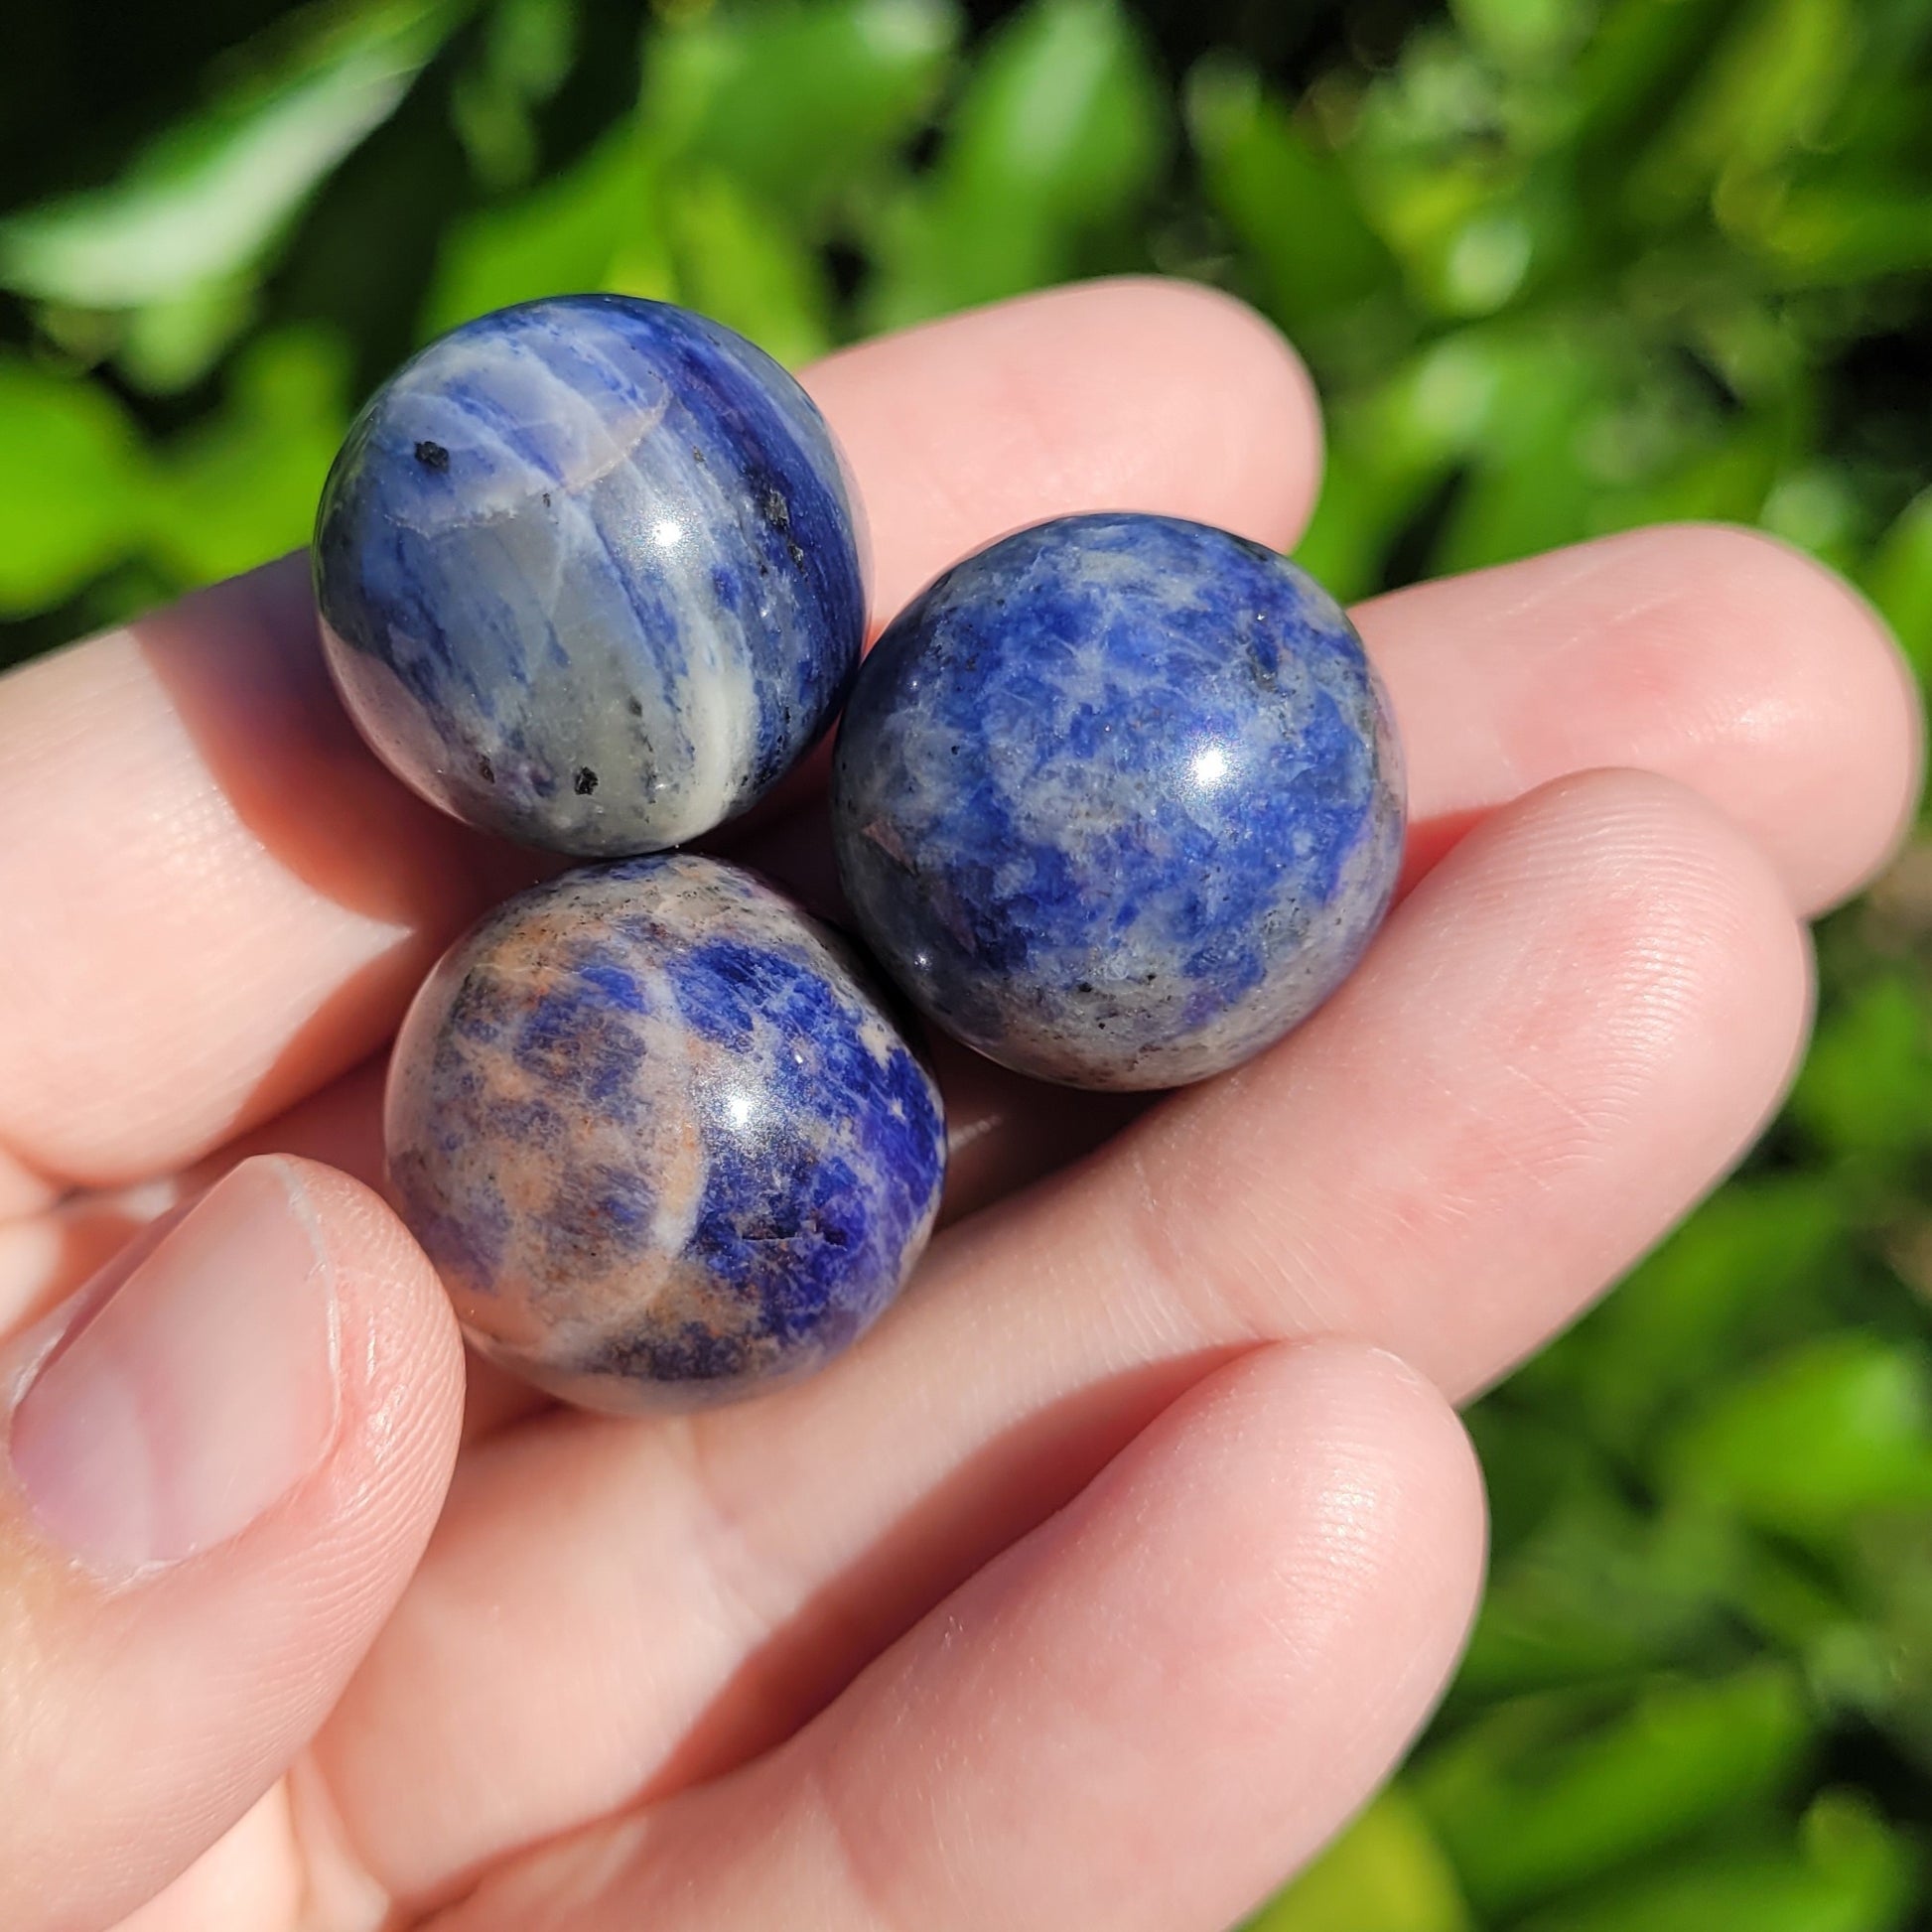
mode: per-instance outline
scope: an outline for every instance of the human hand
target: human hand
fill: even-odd
[[[747,1406],[641,1424],[564,1413],[472,1366],[427,1263],[377,1196],[379,1051],[429,962],[526,865],[407,797],[352,737],[320,670],[303,569],[291,560],[14,674],[0,685],[0,1926],[73,1932],[135,1913],[140,1932],[759,1928],[1215,1932],[1320,1844],[1386,1773],[1444,1682],[1472,1608],[1483,1545],[1478,1477],[1450,1407],[1537,1345],[1649,1245],[1747,1145],[1791,1072],[1808,1014],[1804,917],[1855,888],[1894,837],[1917,779],[1917,712],[1893,650],[1862,605],[1814,564],[1747,532],[1646,530],[1374,601],[1356,615],[1400,714],[1413,788],[1409,890],[1356,975],[1310,1024],[1249,1066],[1148,1109],[1032,1087],[950,1052],[955,1216],[902,1305],[826,1374]],[[954,557],[1016,523],[1086,506],[1165,510],[1290,544],[1317,488],[1318,423],[1306,376],[1254,317],[1201,290],[1137,282],[1059,291],[862,347],[808,377],[853,458],[870,508],[880,617]],[[732,848],[785,876],[812,870],[810,784]],[[195,1206],[122,1246],[144,1218],[213,1182]]]

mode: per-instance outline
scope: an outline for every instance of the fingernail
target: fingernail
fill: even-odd
[[[246,1162],[220,1180],[57,1347],[18,1403],[8,1443],[14,1473],[42,1530],[92,1570],[119,1575],[181,1561],[240,1534],[318,1465],[333,1436],[337,1412],[336,1313],[332,1274],[300,1176],[288,1164],[270,1157]]]

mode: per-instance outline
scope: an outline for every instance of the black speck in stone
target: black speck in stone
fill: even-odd
[[[598,775],[594,769],[585,765],[575,772],[573,780],[573,789],[577,795],[586,796],[595,792],[599,782]]]
[[[789,507],[783,495],[775,488],[767,486],[762,493],[760,507],[765,520],[775,529],[788,530],[790,525]]]
[[[793,539],[787,539],[787,547],[789,555],[794,567],[802,569],[805,562],[805,553],[799,544]]]
[[[433,441],[423,439],[415,444],[413,453],[417,462],[426,468],[438,472],[447,472],[450,466],[450,453],[447,448]]]
[[[486,757],[479,759],[478,769],[480,777],[486,784],[493,784],[495,780],[495,775],[492,763]]]
[[[641,718],[643,714],[643,705],[641,700],[633,696],[627,700],[627,707],[630,714],[633,718]]]
[[[700,446],[693,444],[690,449],[694,461],[701,467],[706,466],[706,459]]]

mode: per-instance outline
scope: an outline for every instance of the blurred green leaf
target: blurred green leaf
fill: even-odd
[[[126,314],[116,332],[115,360],[120,369],[137,388],[152,394],[175,394],[201,379],[252,321],[257,311],[256,291],[250,277],[228,282],[209,282],[171,300],[153,303]]]
[[[761,8],[716,9],[656,39],[645,79],[644,122],[661,153],[687,155],[704,170],[726,172],[778,218],[816,228],[836,198],[849,192],[913,133],[936,102],[962,27],[952,0],[816,0],[812,5],[773,0]]]
[[[1247,1932],[1468,1932],[1471,1922],[1451,1868],[1418,1808],[1399,1785],[1386,1790],[1296,1881],[1252,1921]]]
[[[1607,175],[1600,204],[1593,210],[1597,219],[1624,210],[1631,151],[1659,133],[1679,113],[1685,95],[1708,69],[1711,49],[1736,11],[1735,0],[1608,0],[1591,37],[1576,58],[1573,79],[1578,112],[1572,134],[1579,159],[1587,164],[1600,157]]]
[[[1725,177],[1746,177],[1783,159],[1792,149],[1816,140],[1856,69],[1863,21],[1855,0],[1755,0],[1743,7],[1670,128],[1630,174],[1631,205],[1646,212],[1679,211]]]
[[[1927,488],[1914,497],[1881,538],[1864,572],[1864,585],[1878,610],[1892,627],[1921,681],[1932,675],[1932,488]]]
[[[1757,1525],[1803,1537],[1837,1538],[1861,1512],[1932,1508],[1932,1371],[1922,1349],[1850,1330],[1809,1341],[1745,1378],[1717,1387],[1706,1406],[1673,1432],[1660,1450],[1660,1468],[1671,1491],[1702,1503],[1733,1509]]]
[[[1638,1513],[1606,1486],[1566,1497],[1549,1510],[1511,1552],[1496,1562],[1454,1695],[1461,1701],[1621,1679],[1689,1658],[1720,1635],[1740,1555],[1731,1527],[1705,1514],[1684,1512],[1655,1519]]]
[[[1794,287],[1838,286],[1932,268],[1932,184],[1789,184],[1781,182],[1726,197],[1722,209],[1728,229],[1766,263],[1779,282]]]
[[[1813,1175],[1780,1175],[1734,1183],[1709,1200],[1625,1281],[1582,1326],[1524,1369],[1521,1385],[1587,1430],[1589,1438],[1634,1460],[1645,1449],[1659,1421],[1687,1397],[1707,1394],[1712,1375],[1732,1367],[1763,1339],[1768,1324],[1815,1321],[1821,1311],[1806,1291],[1843,1259],[1850,1237],[1843,1204],[1835,1190]]]
[[[679,293],[686,302],[756,341],[777,359],[794,364],[809,360],[830,345],[829,295],[817,258],[784,222],[759,207],[724,173],[679,176],[665,191],[666,219],[677,261]]]
[[[625,119],[571,169],[517,200],[482,208],[453,227],[445,240],[421,329],[427,337],[498,307],[551,294],[606,289],[642,296],[674,297],[677,291],[659,205],[658,176],[633,124]]]
[[[1427,490],[1429,478],[1413,474],[1391,475],[1379,469],[1354,437],[1333,433],[1324,463],[1320,493],[1309,525],[1293,553],[1296,561],[1345,603],[1366,597],[1381,586],[1384,558],[1398,530]]]
[[[258,263],[333,167],[394,111],[415,76],[466,11],[460,0],[368,0],[313,14],[280,54],[274,71],[250,79],[149,148],[113,185],[0,219],[0,284],[41,300],[98,309],[128,309],[183,300],[209,284],[227,283]]]
[[[1483,435],[1471,461],[1468,483],[1455,502],[1432,561],[1439,571],[1460,571],[1512,560],[1593,534],[1592,510],[1599,490],[1576,458],[1588,421],[1605,407],[1616,386],[1606,348],[1585,332],[1547,320],[1534,329],[1520,329],[1500,338]]]
[[[1523,1921],[1520,1932],[1893,1932],[1909,1918],[1917,1855],[1867,1806],[1851,1797],[1827,1795],[1810,1810],[1798,1847],[1791,1850],[1720,1851],[1603,1889]]]
[[[1625,1711],[1591,1725],[1588,1704],[1555,1695],[1500,1704],[1427,1757],[1413,1776],[1413,1788],[1479,1912],[1515,1912],[1579,1881],[1682,1842],[1712,1821],[1745,1810],[1792,1779],[1810,1736],[1810,1724],[1797,1679],[1784,1667],[1765,1663],[1723,1680],[1662,1682],[1648,1689]]]
[[[1598,527],[1604,531],[1677,521],[1755,522],[1778,474],[1787,443],[1778,424],[1754,417],[1727,433],[1692,445],[1680,460],[1635,489],[1606,491],[1599,505]]]
[[[151,541],[155,556],[187,585],[238,573],[308,540],[324,479],[347,425],[347,357],[343,345],[324,330],[294,327],[257,339],[234,366],[227,408],[214,424],[164,452],[151,514]]]
[[[1813,459],[1785,472],[1772,485],[1763,500],[1758,519],[1762,528],[1841,570],[1856,568],[1860,510],[1856,486],[1843,465]]]
[[[933,176],[902,196],[878,234],[880,268],[868,300],[876,327],[896,326],[1064,278],[1087,267],[1082,250],[1129,220],[1151,188],[1169,141],[1164,99],[1137,30],[1118,0],[1033,0],[991,43],[950,117],[945,148]]]
[[[1594,24],[1592,0],[1452,0],[1451,13],[1471,43],[1504,67],[1525,69],[1539,75],[1565,56],[1573,53]]]
[[[14,355],[0,353],[0,526],[7,534],[0,546],[0,615],[27,612],[64,600],[138,544],[146,501],[147,468],[134,428],[106,392],[76,376],[64,376]]]
[[[1494,410],[1507,390],[1512,345],[1506,325],[1474,325],[1448,334],[1365,389],[1340,401],[1331,411],[1327,459],[1315,513],[1296,553],[1298,561],[1346,601],[1377,589],[1385,557],[1406,524],[1431,495],[1485,449]]]
[[[1932,1009],[1925,986],[1915,974],[1882,972],[1826,1008],[1791,1099],[1792,1114],[1831,1153],[1881,1168],[1890,1167],[1932,1144]]]
[[[1841,1558],[1840,1573],[1855,1611],[1837,1630],[1815,1643],[1806,1665],[1819,1694],[1856,1713],[1883,1732],[1916,1769],[1919,1780],[1932,1779],[1932,1511],[1903,1516],[1890,1512],[1870,1517],[1857,1528]]]
[[[1210,200],[1262,271],[1268,308],[1285,327],[1304,328],[1388,286],[1395,264],[1363,216],[1338,166],[1308,139],[1281,104],[1266,93],[1253,67],[1226,57],[1209,57],[1188,75],[1184,99],[1187,122]]]
[[[481,179],[496,191],[524,184],[534,170],[539,152],[533,111],[556,92],[568,75],[579,26],[579,0],[497,0],[489,12],[480,59],[457,77],[451,92],[451,118]]]

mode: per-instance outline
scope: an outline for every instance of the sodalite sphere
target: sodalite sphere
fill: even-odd
[[[463,820],[527,843],[589,858],[656,851],[695,837],[748,807],[823,733],[841,703],[863,642],[866,597],[854,510],[831,432],[800,386],[767,355],[720,325],[671,305],[607,295],[537,301],[483,317],[432,344],[386,382],[354,424],[325,485],[312,555],[327,655],[345,704],[374,751],[411,786]]]
[[[892,624],[863,667],[844,716],[834,761],[833,820],[841,878],[863,932],[886,966],[934,1021],[993,1059],[1035,1077],[1091,1088],[1147,1089],[1191,1082],[1242,1061],[1304,1019],[1349,972],[1390,903],[1405,832],[1404,777],[1390,711],[1357,635],[1334,602],[1305,573],[1263,546],[1184,520],[1123,513],[1066,517],[1006,537],[942,575]]]
[[[485,917],[437,965],[406,1018],[390,1067],[385,1120],[391,1186],[406,1219],[441,1272],[469,1337],[486,1354],[569,1401],[619,1412],[695,1406],[760,1390],[817,1366],[857,1337],[895,1297],[928,1238],[939,1200],[946,1152],[940,1095],[839,941],[755,876],[712,859],[682,854],[578,870],[523,894]]]

